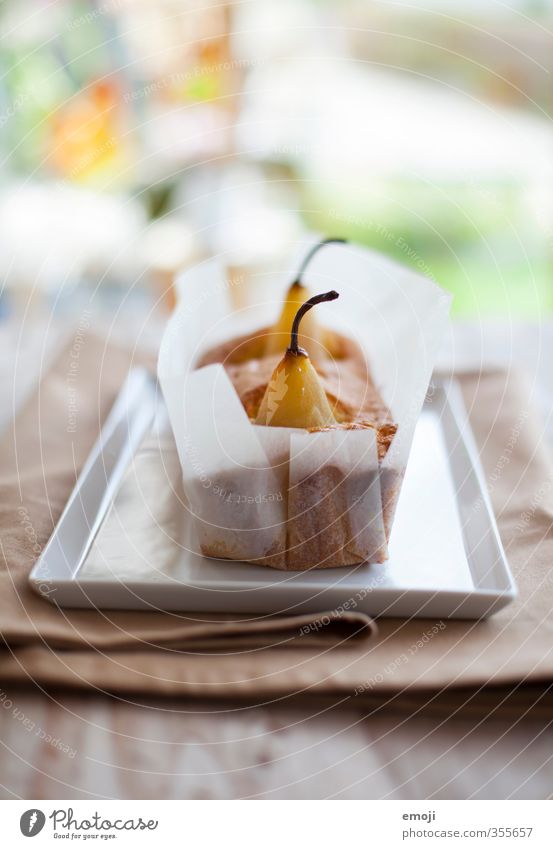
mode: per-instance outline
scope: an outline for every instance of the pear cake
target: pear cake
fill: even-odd
[[[390,445],[397,428],[388,408],[382,399],[374,382],[366,359],[361,349],[354,341],[333,331],[332,340],[334,353],[325,355],[318,351],[318,356],[310,357],[335,419],[328,427],[347,429],[371,427],[376,429],[379,459],[383,459]],[[266,353],[257,340],[265,338],[270,339],[273,332],[271,326],[260,330],[258,336],[245,335],[223,343],[206,352],[197,363],[197,368],[216,363],[223,365],[250,419],[256,421],[271,378],[282,357],[277,354]]]
[[[315,301],[299,315],[298,322],[301,326],[301,333],[296,328],[297,346],[313,362],[317,377],[332,410],[333,420],[325,426],[349,429],[371,427],[376,429],[379,460],[383,459],[390,445],[397,428],[388,408],[382,399],[375,384],[364,352],[352,339],[321,327],[308,310],[320,301]],[[309,292],[300,279],[313,255],[326,244],[343,241],[338,239],[328,239],[316,245],[307,256],[288,292],[277,325],[261,328],[255,335],[248,334],[231,339],[205,352],[197,363],[196,368],[216,363],[223,365],[250,419],[259,424],[278,426],[278,417],[271,421],[258,421],[260,407],[283,354],[286,354],[291,337],[294,320],[309,300]],[[323,426],[323,422],[309,425],[303,423],[296,426],[310,429]],[[297,361],[299,370],[306,370],[299,357]]]
[[[339,297],[333,290],[311,298],[300,277],[314,253],[331,240],[326,240],[315,247],[306,258],[295,281],[290,288],[276,324],[247,335],[234,338],[207,351],[196,364],[196,370],[215,363],[223,366],[250,421],[261,429],[289,429],[289,433],[302,433],[309,437],[309,443],[292,463],[293,442],[289,442],[284,459],[279,458],[283,488],[287,494],[286,548],[255,560],[259,564],[290,570],[346,566],[365,561],[381,562],[387,558],[386,542],[393,517],[381,495],[382,475],[389,475],[378,467],[388,451],[397,429],[390,411],[379,394],[364,352],[352,339],[319,325],[312,307]],[[220,542],[203,541],[202,552],[208,556],[233,558],[232,551],[221,550]],[[367,431],[371,431],[374,459],[371,468],[356,459],[367,444]],[[372,515],[361,515],[361,508],[370,504],[370,513],[376,512],[381,531],[371,530]],[[322,462],[320,452],[339,445],[337,452],[331,448],[328,461]],[[350,464],[347,468],[339,461],[349,456]]]

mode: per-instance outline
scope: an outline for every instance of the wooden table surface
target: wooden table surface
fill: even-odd
[[[368,717],[361,711],[326,708],[241,708],[234,705],[192,704],[171,700],[150,701],[142,706],[95,695],[47,697],[23,691],[9,692],[10,707],[0,708],[2,798],[72,799],[95,798],[233,799],[238,798],[344,798],[348,799],[547,798],[553,791],[553,730],[549,721],[479,722],[462,720],[406,719],[400,716]]]
[[[262,707],[245,709],[232,705],[159,700],[140,705],[92,694],[48,696],[27,690],[3,690],[0,682],[0,795],[4,798],[78,799],[83,798],[498,798],[548,798],[553,791],[553,730],[548,720],[525,719],[517,721],[411,718],[391,714],[371,716],[361,710],[305,707]],[[16,402],[30,389],[38,351],[44,351],[42,329],[26,334],[22,344],[17,326],[6,324],[0,329],[0,346],[3,375],[12,377],[17,353]],[[544,333],[521,327],[519,366],[526,356],[528,366],[544,372],[552,357],[544,355]],[[464,338],[467,357],[484,357],[473,343],[482,334],[469,327],[460,330],[455,354],[457,366],[462,359]],[[503,344],[514,357],[513,327],[491,330],[488,336],[496,354]],[[12,412],[13,380],[3,380],[2,385],[4,426]],[[553,335],[548,327],[549,347],[553,354]]]

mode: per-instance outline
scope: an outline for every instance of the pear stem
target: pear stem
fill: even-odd
[[[315,245],[308,253],[302,262],[297,274],[295,282],[300,285],[302,276],[311,260],[320,249],[329,244],[338,243],[347,243],[347,240],[343,238],[327,238]]]
[[[296,355],[307,356],[307,352],[299,346],[298,339],[299,325],[304,315],[314,306],[320,303],[334,300],[339,297],[339,293],[333,290],[332,291],[314,296],[309,299],[298,309],[293,322],[291,333],[291,343],[287,350],[291,354]]]

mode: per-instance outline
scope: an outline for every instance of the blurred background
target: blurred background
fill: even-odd
[[[0,317],[45,308],[60,315],[93,302],[95,310],[169,311],[174,277],[179,270],[213,253],[241,272],[279,265],[307,228],[375,247],[432,277],[454,293],[455,315],[535,318],[553,310],[553,0],[280,0],[227,3],[202,0],[4,0],[1,6],[0,160]]]

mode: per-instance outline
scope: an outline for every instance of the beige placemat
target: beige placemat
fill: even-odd
[[[57,610],[28,590],[26,579],[35,557],[49,536],[100,425],[129,366],[130,354],[89,336],[80,347],[77,370],[70,371],[70,352],[63,353],[0,444],[0,522],[2,549],[0,580],[0,627],[6,647],[0,655],[0,674],[4,683],[35,681],[44,687],[63,686],[118,693],[184,694],[197,697],[240,698],[259,703],[299,694],[349,700],[359,698],[359,703],[444,700],[444,690],[463,699],[490,683],[501,697],[502,688],[553,681],[553,495],[550,460],[543,446],[541,425],[530,410],[524,381],[500,372],[462,377],[462,387],[488,479],[503,541],[520,590],[520,600],[489,620],[481,622],[418,620],[380,620],[378,636],[367,639],[371,624],[353,610],[341,618],[318,616],[281,619],[203,616],[201,622],[179,615]]]
[[[45,601],[30,590],[27,581],[29,571],[50,535],[67,499],[89,450],[131,364],[141,365],[140,358],[95,336],[79,334],[77,345],[74,339],[58,358],[0,443],[0,632],[6,645],[13,649],[20,647],[59,650],[119,651],[123,649],[156,651],[163,647],[166,651],[218,649],[223,652],[267,645],[289,646],[303,636],[305,641],[325,647],[347,640],[366,640],[377,630],[370,618],[356,611],[339,614],[323,610],[313,614],[297,616],[242,616],[206,613],[195,616],[117,611],[62,610]],[[309,627],[315,621],[323,623],[322,627]],[[46,654],[45,664],[52,662],[52,655]]]

